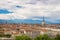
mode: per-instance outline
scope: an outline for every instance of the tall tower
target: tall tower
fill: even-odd
[[[43,19],[41,25],[44,26],[45,26],[45,20],[43,15]]]

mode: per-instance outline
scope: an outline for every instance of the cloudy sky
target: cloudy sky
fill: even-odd
[[[16,20],[14,19],[22,20],[20,19],[25,20],[25,19],[28,20],[34,20],[34,21],[38,20],[42,20],[43,15],[44,16],[46,21],[48,22],[55,23],[60,23],[60,0],[0,0],[0,19],[5,20]]]

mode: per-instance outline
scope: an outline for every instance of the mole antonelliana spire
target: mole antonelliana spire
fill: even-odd
[[[41,26],[45,26],[46,22],[45,24],[45,19],[43,15],[43,19],[41,24],[43,25]]]

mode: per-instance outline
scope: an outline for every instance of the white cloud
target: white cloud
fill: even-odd
[[[0,14],[0,19],[25,19],[35,16],[39,16],[42,17],[40,16],[50,17],[52,21],[59,20],[60,20],[59,16],[60,18],[60,0],[0,0],[0,8],[5,8],[10,10],[14,12],[15,13],[9,14]],[[25,8],[21,8],[17,9],[14,7],[16,5],[23,6]],[[36,19],[37,19],[37,18],[36,17]]]

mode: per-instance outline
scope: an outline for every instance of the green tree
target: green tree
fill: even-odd
[[[0,34],[0,37],[5,37],[4,34]]]
[[[55,40],[60,40],[60,35],[56,35]]]
[[[11,36],[11,34],[6,34],[3,36],[10,38]]]
[[[33,40],[53,40],[46,34],[38,36]]]
[[[31,38],[25,35],[21,35],[23,36],[17,36],[16,35],[15,40],[33,40]]]

